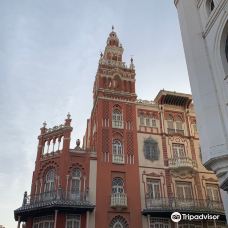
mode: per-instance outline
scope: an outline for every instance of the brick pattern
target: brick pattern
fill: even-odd
[[[109,102],[108,101],[104,101],[103,104],[103,118],[105,119],[109,119]]]
[[[132,112],[132,105],[127,105],[126,108],[126,121],[132,122],[133,117]]]
[[[103,129],[102,132],[102,140],[103,138],[102,143],[102,149],[103,153],[109,153],[109,147],[110,143],[109,138],[109,130],[107,129]]]
[[[127,153],[129,154],[133,154],[134,152],[134,146],[133,133],[129,132],[127,134]]]

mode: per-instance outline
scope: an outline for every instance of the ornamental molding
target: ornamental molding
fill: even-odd
[[[200,8],[204,0],[197,0],[197,8]]]
[[[185,179],[191,179],[195,176],[194,173],[184,172],[183,171],[178,173],[174,171],[170,171],[170,173],[174,178]]]
[[[205,27],[205,29],[203,33],[203,38],[205,39],[208,34],[212,28],[216,21],[218,17],[222,11],[225,7],[226,3],[227,5],[227,0],[221,0],[216,8],[212,11],[210,16],[209,17],[208,21]],[[224,14],[227,13],[224,9]]]
[[[216,182],[217,184],[217,179],[216,179],[212,177],[207,177],[207,178],[204,176],[202,176],[202,180],[212,182]]]

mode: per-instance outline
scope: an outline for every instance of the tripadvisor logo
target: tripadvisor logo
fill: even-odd
[[[181,214],[178,212],[173,212],[171,215],[171,220],[176,223],[178,223],[181,219]]]
[[[203,214],[194,215],[190,214],[182,214],[184,213],[180,214],[179,212],[173,212],[171,215],[171,220],[176,223],[178,223],[181,219],[184,220],[190,220],[188,221],[197,220],[217,220],[219,219],[219,215]]]

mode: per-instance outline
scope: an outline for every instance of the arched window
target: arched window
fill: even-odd
[[[124,159],[123,148],[121,142],[118,140],[113,140],[113,147],[112,151],[113,163],[124,163]]]
[[[120,141],[118,140],[114,140],[113,143],[113,154],[116,155],[122,155],[123,154],[122,145]]]
[[[45,192],[53,192],[55,189],[55,171],[54,169],[50,169],[47,173],[45,179],[44,193]]]
[[[123,228],[123,225],[118,221],[114,224],[113,228]]]
[[[112,115],[112,127],[115,128],[123,128],[122,114],[120,110],[116,109],[114,109]]]
[[[113,179],[112,184],[112,193],[124,193],[124,186],[123,188],[124,183],[122,178],[118,177],[117,177]]]
[[[81,173],[80,169],[77,168],[72,171],[71,180],[71,197],[75,198],[76,196],[76,198],[80,196],[81,184]]]
[[[159,153],[158,144],[154,139],[150,138],[144,141],[144,154],[146,159],[153,160],[159,160]]]
[[[119,216],[114,217],[111,222],[109,226],[109,228],[129,228],[129,226],[125,218],[121,216],[117,215]]]

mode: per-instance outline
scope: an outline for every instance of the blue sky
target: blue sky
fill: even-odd
[[[0,115],[1,125],[0,138],[1,142],[0,161],[0,223],[8,228],[16,227],[13,217],[13,210],[20,206],[22,202],[23,192],[30,189],[32,174],[36,155],[37,139],[42,122],[46,120],[49,127],[62,123],[69,111],[72,116],[74,130],[72,136],[72,146],[74,146],[77,138],[82,139],[86,125],[86,120],[90,115],[92,104],[92,88],[98,64],[100,50],[104,50],[107,38],[113,24],[124,49],[124,60],[128,65],[132,55],[136,69],[136,90],[139,99],[153,100],[160,89],[190,93],[190,88],[178,21],[177,12],[172,0],[146,0],[142,1],[130,0],[118,0],[114,1],[106,0],[19,0],[2,0],[0,4]]]

